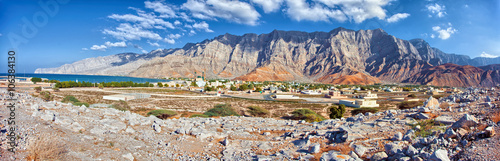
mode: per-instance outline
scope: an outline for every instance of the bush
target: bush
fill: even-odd
[[[269,111],[261,107],[257,106],[248,106],[250,107],[246,107],[248,108],[248,112],[253,116],[259,117],[263,117],[269,115]]]
[[[157,83],[158,87],[163,87],[163,84],[160,82]]]
[[[50,94],[51,93],[47,91],[43,91],[39,93],[41,94],[38,96],[46,101],[52,101],[54,97],[54,96]]]
[[[121,111],[126,111],[130,110],[130,107],[125,101],[121,100],[118,102],[114,103],[111,107]]]
[[[358,114],[361,113],[363,114],[367,112],[374,113],[375,113],[379,110],[375,108],[368,108],[364,107],[366,108],[357,108],[351,111],[351,115],[353,115],[353,116]]]
[[[204,114],[210,117],[217,116],[239,116],[237,112],[232,108],[230,104],[217,104],[219,105],[215,105],[215,107],[211,109],[210,109],[206,112]]]
[[[32,76],[31,81],[35,84],[38,82],[42,82],[42,79],[37,77],[33,77]]]
[[[408,109],[418,106],[422,106],[423,104],[423,102],[421,101],[405,101],[401,102],[398,106],[399,109]]]
[[[346,109],[345,105],[341,104],[340,106],[334,107],[335,106],[330,107],[330,119],[342,118],[346,110],[345,107]]]
[[[51,89],[55,92],[59,92],[61,90],[57,87],[55,87]]]
[[[78,106],[85,105],[86,107],[90,107],[89,104],[90,103],[82,102],[77,102],[73,103],[73,105]]]
[[[297,109],[292,112],[292,118],[298,120],[305,120],[309,122],[317,122],[325,120],[326,119],[319,115],[315,112],[309,109]]]
[[[40,135],[30,139],[29,140],[27,147],[27,160],[66,160],[65,156],[68,151],[67,148],[66,144],[60,139],[58,139],[59,137],[53,134],[44,133]]]
[[[174,111],[162,109],[158,109],[160,110],[153,110],[147,113],[148,116],[153,115],[161,119],[165,119],[176,115],[178,114]]]
[[[69,102],[73,103],[78,102],[80,102],[78,99],[73,96],[69,95],[70,96],[65,96],[67,97],[63,98],[62,102],[68,103]]]
[[[40,85],[39,87],[34,87],[34,90],[38,93],[40,93],[42,89]]]
[[[204,114],[194,114],[190,116],[190,118],[199,117],[205,118],[209,118],[210,117]]]

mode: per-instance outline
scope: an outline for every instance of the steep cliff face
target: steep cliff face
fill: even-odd
[[[274,31],[268,34],[248,34],[241,36],[226,34],[198,44],[191,44],[165,57],[155,59],[144,64],[135,71],[131,72],[131,76],[145,76],[149,77],[170,76],[178,76],[187,77],[191,76],[196,72],[204,71],[208,78],[225,78],[247,80],[278,80],[287,81],[294,80],[310,82],[315,81],[325,83],[374,83],[382,81],[393,82],[398,82],[405,79],[415,73],[419,72],[422,68],[430,66],[428,62],[423,60],[416,49],[410,42],[396,38],[379,29],[373,30],[362,30],[356,31],[338,28],[329,32],[316,32],[310,33],[294,31]]]

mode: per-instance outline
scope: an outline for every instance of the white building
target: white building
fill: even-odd
[[[365,94],[363,94],[356,96],[354,96],[354,98],[365,99],[376,99],[378,98],[377,94],[372,94],[371,91],[369,91]]]
[[[305,90],[300,92],[303,94],[317,95],[322,94],[320,92],[311,90]]]
[[[339,104],[344,104],[345,106],[358,108],[365,107],[379,107],[379,104],[376,103],[376,100],[372,100],[358,99],[354,100],[350,99],[342,99],[344,100],[339,100]]]
[[[299,97],[298,96],[290,95],[275,95],[276,97],[276,99],[299,99]]]

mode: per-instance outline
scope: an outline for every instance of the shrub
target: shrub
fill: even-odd
[[[65,96],[67,97],[63,98],[62,102],[66,102],[65,103],[69,102],[73,103],[78,102],[80,102],[78,99],[73,96],[69,95],[70,96]]]
[[[60,140],[59,137],[55,136],[56,135],[50,134],[45,133],[30,139],[29,140],[27,147],[28,154],[27,155],[27,160],[65,160],[65,154],[68,152],[66,146],[63,141]]]
[[[209,118],[210,117],[204,114],[194,114],[190,116],[190,118],[199,117],[205,118]]]
[[[40,97],[46,101],[52,101],[54,97],[54,96],[50,94],[51,93],[47,91],[44,91],[40,92],[39,98]]]
[[[232,108],[230,104],[217,104],[219,105],[215,105],[215,107],[211,109],[210,109],[206,112],[204,114],[210,117],[217,116],[239,116],[237,112]]]
[[[426,137],[432,134],[434,130],[435,131],[440,130],[440,131],[444,131],[444,129],[440,128],[437,126],[435,126],[435,124],[434,120],[430,119],[429,120],[425,120],[421,121],[416,124],[411,125],[414,129],[417,125],[420,126],[420,130],[416,130],[415,133],[416,136]]]
[[[121,100],[119,102],[115,102],[111,107],[121,111],[126,111],[130,110],[130,107],[125,101]]]
[[[405,101],[401,102],[398,106],[399,109],[408,109],[418,106],[422,106],[423,104],[423,102],[421,101]]]
[[[305,120],[309,122],[317,122],[325,120],[326,119],[319,115],[315,112],[309,109],[297,109],[292,112],[292,118],[298,120]]]
[[[57,87],[55,87],[51,89],[55,92],[59,92],[61,90]]]
[[[158,87],[163,87],[163,84],[160,82],[157,83]]]
[[[39,87],[34,87],[34,90],[38,93],[40,93],[42,89],[41,86],[37,86]]]
[[[158,109],[160,110],[153,110],[147,113],[148,116],[153,115],[161,119],[165,119],[176,115],[178,114],[174,111],[162,109]]]
[[[85,105],[86,107],[90,107],[89,104],[90,103],[82,102],[77,102],[73,103],[73,105],[78,106]]]
[[[261,107],[257,106],[248,106],[250,107],[246,107],[248,108],[248,112],[253,116],[262,117],[269,115],[269,111]]]
[[[345,107],[346,109],[345,105],[342,104],[338,106],[337,107],[333,106],[329,108],[330,112],[330,119],[342,118],[346,110]]]
[[[31,81],[35,84],[38,82],[42,82],[42,79],[37,77],[33,77],[32,76]]]
[[[360,113],[364,114],[364,113],[368,112],[372,113],[375,113],[379,110],[375,108],[370,108],[364,107],[366,108],[357,108],[351,111],[351,115],[356,115]]]

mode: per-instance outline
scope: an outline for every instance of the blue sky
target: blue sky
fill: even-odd
[[[195,43],[227,33],[238,35],[249,33],[268,33],[275,29],[279,30],[314,31],[328,31],[340,27],[356,30],[381,28],[390,34],[405,40],[421,38],[445,52],[467,55],[473,58],[478,56],[489,57],[500,56],[500,0],[456,0],[440,1],[436,0],[418,1],[384,0],[244,0],[237,1],[225,0],[182,0],[178,1],[95,0],[0,0],[0,51],[6,53],[0,59],[0,65],[6,66],[7,50],[14,49],[17,53],[17,69],[19,73],[24,72],[30,73],[40,67],[56,67],[86,58],[109,55],[126,52],[143,53],[158,49],[183,47],[188,42]]]

